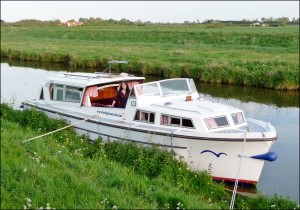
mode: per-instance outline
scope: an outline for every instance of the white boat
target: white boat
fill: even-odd
[[[34,108],[43,112],[52,118],[66,119],[68,123],[73,124],[78,134],[88,134],[91,141],[101,137],[105,140],[118,140],[131,141],[151,145],[158,145],[174,152],[177,156],[187,163],[192,170],[208,170],[214,179],[218,180],[233,181],[237,180],[244,183],[256,184],[259,180],[265,160],[272,161],[276,159],[276,154],[269,151],[277,137],[277,133],[274,127],[269,123],[245,117],[242,110],[231,106],[222,104],[218,101],[210,100],[200,96],[192,79],[186,78],[165,79],[160,81],[144,83],[144,77],[138,77],[124,73],[119,74],[97,73],[64,73],[48,78],[40,85],[36,99],[27,100],[23,103],[25,108]],[[125,108],[118,108],[110,107],[117,93],[117,88],[122,81],[127,81],[131,91]]]

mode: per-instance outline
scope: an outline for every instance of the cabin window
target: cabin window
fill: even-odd
[[[76,103],[80,102],[82,92],[82,88],[72,87],[66,86],[66,87],[65,101],[74,102],[78,102]]]
[[[143,122],[148,121],[149,113],[143,112],[141,112],[142,116],[142,120]]]
[[[161,124],[165,125],[169,125],[169,116],[165,115],[162,115]]]
[[[182,127],[194,127],[193,122],[192,124],[192,120],[188,119],[182,118]]]
[[[174,126],[180,126],[180,118],[171,117],[170,120],[170,124]]]
[[[83,88],[67,86],[55,84],[51,85],[50,84],[50,89],[51,99],[57,101],[76,102],[76,103],[80,102],[82,94]]]
[[[154,113],[150,113],[149,116],[149,122],[154,123],[155,117]]]
[[[151,112],[149,112],[137,110],[135,116],[134,120],[137,121],[138,121],[149,123],[154,123],[155,119],[155,114]]]
[[[228,120],[227,120],[226,116],[219,116],[221,117],[212,118],[208,118],[204,119],[204,120],[206,124],[209,129],[214,129],[222,127],[229,126]]]
[[[162,114],[164,115],[161,115],[161,124],[164,125],[174,126],[181,127],[190,128],[194,128],[194,126],[192,120],[190,119],[178,117],[166,115]]]
[[[243,115],[241,112],[237,112],[239,113],[232,113],[231,115],[233,120],[235,124],[240,124],[245,122]]]
[[[140,111],[136,111],[135,117],[134,120],[136,121],[140,121]]]
[[[40,97],[39,98],[40,100],[44,100],[44,98],[43,89],[41,89]]]
[[[51,101],[52,99],[53,101],[53,84],[50,84],[49,91]]]
[[[54,89],[53,100],[62,101],[63,101],[64,90],[64,86],[62,85],[54,85],[53,88]]]

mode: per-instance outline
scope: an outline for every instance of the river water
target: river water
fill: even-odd
[[[299,91],[279,91],[254,88],[211,84],[205,84],[199,83],[197,86],[199,93],[211,98],[219,100],[224,103],[243,109],[246,117],[255,118],[269,122],[275,126],[278,132],[278,139],[274,144],[271,150],[276,153],[278,157],[276,161],[272,162],[266,161],[256,190],[265,195],[272,195],[276,194],[285,198],[288,197],[299,203]],[[10,65],[7,63],[1,63],[1,103],[14,103],[17,108],[23,100],[30,98],[35,98],[37,94],[37,90],[39,85],[46,77],[57,74],[59,72],[65,72],[71,70],[65,70],[61,67],[50,67],[43,69],[40,67],[24,67],[16,65]],[[146,77],[146,81],[153,81],[161,78],[153,77]]]

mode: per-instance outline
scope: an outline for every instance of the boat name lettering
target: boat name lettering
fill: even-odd
[[[112,113],[105,111],[97,111],[97,113],[106,114],[104,115],[109,115],[113,116],[122,117],[122,115],[116,113]]]

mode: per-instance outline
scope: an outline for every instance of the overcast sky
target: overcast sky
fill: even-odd
[[[99,17],[103,19],[110,19],[119,20],[123,18],[133,21],[139,20],[143,21],[160,22],[181,23],[185,21],[198,21],[202,22],[207,19],[224,20],[229,20],[256,19],[261,20],[262,17],[271,17],[276,18],[283,17],[294,18],[299,18],[299,1],[1,1],[1,19],[7,22],[13,22],[24,19],[52,20],[59,19],[64,22],[73,19],[77,20],[80,18]]]

